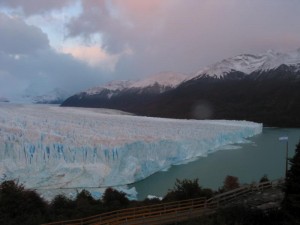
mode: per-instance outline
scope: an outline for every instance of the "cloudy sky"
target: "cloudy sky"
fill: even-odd
[[[261,53],[271,49],[278,51],[288,51],[300,48],[300,0],[294,0],[114,0],[0,0],[0,96],[10,97],[24,92],[38,94],[50,91],[55,88],[60,88],[72,93],[116,79],[134,79],[141,78],[164,71],[173,71],[191,74],[205,66],[228,57],[243,53]]]

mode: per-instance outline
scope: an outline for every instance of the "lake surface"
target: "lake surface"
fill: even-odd
[[[138,199],[141,200],[147,197],[148,195],[163,196],[167,193],[168,189],[172,189],[177,178],[180,179],[193,179],[198,178],[200,186],[211,188],[216,190],[223,185],[224,178],[228,175],[237,176],[241,184],[254,182],[259,180],[263,175],[267,175],[270,180],[284,177],[285,171],[285,166],[286,142],[281,142],[277,139],[281,136],[288,136],[289,157],[293,156],[298,142],[300,138],[300,128],[291,129],[289,128],[264,128],[262,133],[253,137],[248,139],[250,143],[235,145],[224,150],[220,150],[205,157],[201,157],[187,164],[173,166],[167,171],[158,172],[143,180],[130,185],[130,187],[135,187],[138,193]]]

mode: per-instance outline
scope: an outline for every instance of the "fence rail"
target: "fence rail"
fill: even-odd
[[[208,202],[211,201],[216,201],[220,204],[229,203],[229,202],[246,195],[253,193],[261,192],[268,189],[275,188],[283,184],[283,180],[276,180],[272,181],[268,181],[256,184],[246,185],[236,189],[219,194],[207,200]]]
[[[56,222],[44,224],[45,225],[118,225],[122,224],[131,225],[140,225],[149,224],[154,225],[159,224],[163,224],[181,221],[200,216],[201,215],[214,213],[217,208],[225,205],[242,196],[248,195],[254,192],[259,192],[276,187],[282,184],[282,181],[278,180],[270,182],[268,181],[262,183],[244,186],[215,196],[209,199],[201,198],[157,204],[146,206],[118,210],[97,215],[80,219]]]

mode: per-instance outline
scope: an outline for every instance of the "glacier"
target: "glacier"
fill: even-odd
[[[14,179],[22,183],[25,187],[40,190],[106,188],[104,187],[126,185],[145,178],[156,172],[176,164],[217,151],[222,146],[230,144],[246,142],[246,138],[262,133],[262,124],[245,121],[205,120],[183,120],[134,116],[118,111],[102,109],[68,108],[46,105],[35,105],[0,103],[0,181]]]

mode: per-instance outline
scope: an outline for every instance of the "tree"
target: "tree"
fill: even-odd
[[[125,193],[124,192],[120,192],[110,187],[106,189],[104,194],[102,198],[103,203],[105,207],[108,207],[114,209],[119,208],[123,206],[127,206],[129,204],[129,200],[127,198]]]
[[[78,218],[83,217],[91,216],[92,215],[99,214],[101,211],[103,207],[102,201],[94,199],[89,191],[85,190],[82,190],[81,192],[77,194],[77,196],[75,200],[77,215]]]
[[[50,208],[50,212],[51,218],[53,221],[64,220],[72,219],[74,216],[75,206],[74,202],[70,199],[63,195],[58,195],[51,201]]]
[[[293,158],[289,160],[290,168],[287,173],[284,190],[285,192],[285,197],[283,203],[283,207],[285,211],[285,212],[290,219],[293,220],[300,222],[300,213],[299,215],[300,209],[300,140],[298,144],[296,147],[295,154]]]
[[[35,191],[31,190],[25,190],[24,186],[19,184],[14,181],[4,181],[0,186],[0,224],[12,225],[17,224],[32,225],[36,224],[40,224],[44,222],[47,215],[47,204]]]
[[[223,191],[227,191],[235,189],[240,187],[240,186],[239,182],[238,177],[227,175],[229,176],[226,176],[225,181],[224,179]]]
[[[260,180],[259,183],[269,182],[269,180],[267,176],[268,175],[264,175]]]
[[[191,199],[192,198],[204,197],[211,198],[213,194],[212,190],[208,189],[203,189],[199,186],[198,179],[191,180],[185,179],[182,180],[176,179],[175,185],[173,189],[169,190],[167,194],[164,198],[164,200],[170,201],[179,200]]]

